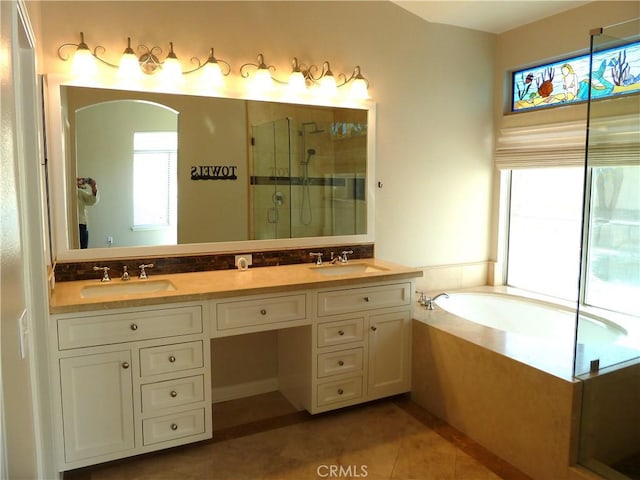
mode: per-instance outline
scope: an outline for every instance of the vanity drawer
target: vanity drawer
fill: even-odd
[[[166,337],[180,335],[196,334],[203,332],[202,313],[200,306],[145,310],[133,312],[58,319],[58,343],[61,350],[81,347],[102,345]]]
[[[143,432],[143,445],[149,445],[203,433],[205,430],[205,413],[204,408],[143,420],[142,424]]]
[[[327,383],[317,385],[317,406],[319,407],[330,404],[335,403],[353,400],[362,396],[362,376],[358,376],[343,380]]]
[[[411,287],[410,283],[401,283],[388,285],[336,290],[318,293],[318,315],[323,316],[374,309],[409,305],[411,302]]]
[[[203,345],[202,341],[195,341],[183,343],[159,346],[140,349],[140,373],[142,377],[203,367]]]
[[[336,375],[361,371],[363,367],[363,348],[357,348],[346,350],[321,354],[317,355],[317,377],[320,378]]]
[[[318,324],[317,327],[317,345],[319,348],[343,344],[360,341],[364,339],[364,318],[354,318],[340,321]]]
[[[267,297],[259,299],[228,302],[218,304],[216,309],[217,317],[217,328],[223,330],[290,321],[303,320],[307,317],[306,310],[306,294],[285,296]]]
[[[199,402],[204,400],[204,375],[195,376],[154,383],[142,385],[141,389],[142,403],[142,409],[143,413],[149,413],[156,410]]]

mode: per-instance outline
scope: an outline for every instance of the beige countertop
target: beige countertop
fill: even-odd
[[[236,270],[216,270],[212,271],[163,275],[154,275],[150,271],[148,280],[141,280],[134,276],[126,282],[114,277],[111,282],[100,282],[100,279],[56,283],[50,297],[50,312],[54,314],[127,307],[133,307],[173,302],[198,301],[232,296],[282,292],[300,289],[342,286],[367,282],[416,278],[422,276],[422,270],[399,265],[376,259],[352,260],[347,264],[325,265],[318,267],[310,263],[281,266],[250,268],[244,271]],[[170,291],[125,293],[118,292],[120,286],[128,286],[140,282],[157,282],[169,281],[175,289]],[[365,271],[348,271],[341,267],[358,265],[363,267],[349,267],[354,269],[370,267]],[[91,287],[95,296],[86,296],[87,287]],[[330,275],[319,273],[320,269],[325,270]],[[98,289],[105,288],[105,294]]]

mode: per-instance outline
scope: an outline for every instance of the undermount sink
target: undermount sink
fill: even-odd
[[[109,283],[102,283],[83,287],[80,292],[80,296],[83,298],[107,297],[121,295],[166,292],[177,290],[175,286],[170,280],[132,280],[127,282]]]
[[[352,274],[379,273],[388,269],[364,263],[358,263],[356,264],[333,264],[311,267],[312,270],[317,273],[328,276],[334,276]]]

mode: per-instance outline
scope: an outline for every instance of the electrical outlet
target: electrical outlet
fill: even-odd
[[[108,235],[106,238],[106,242],[108,247],[111,247],[114,243],[114,239],[112,235]]]
[[[252,265],[252,254],[245,254],[241,255],[235,255],[235,261],[234,265],[238,268],[238,261],[243,257],[246,261],[246,265],[247,267]]]

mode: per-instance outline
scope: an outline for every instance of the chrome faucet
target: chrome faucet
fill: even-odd
[[[445,298],[449,298],[448,294],[444,292],[439,294],[434,297],[430,297],[426,298],[425,305],[428,310],[433,310],[435,309],[434,302],[439,298],[444,296]]]
[[[146,279],[149,277],[148,276],[145,269],[154,267],[154,264],[152,263],[150,264],[143,264],[139,266],[140,270],[139,278],[142,279]]]
[[[320,265],[319,266],[323,264],[322,259],[322,257],[323,253],[318,253],[312,252],[309,254],[311,257],[315,257],[317,258],[316,263],[316,265]]]
[[[347,251],[342,251],[340,259],[341,263],[348,263],[348,259],[347,255],[353,254],[354,253],[353,250],[345,250]]]
[[[109,267],[102,267],[94,266],[93,269],[94,271],[98,271],[102,270],[103,271],[103,275],[101,281],[102,282],[107,282],[111,281],[111,278],[109,277],[109,273],[108,273],[110,269]]]
[[[349,250],[345,251],[342,251],[340,256],[334,257],[334,253],[332,250],[331,255],[330,265],[331,264],[335,264],[339,262],[345,264],[343,263],[348,263],[348,259],[347,255],[352,254],[353,254],[353,250]]]
[[[128,268],[125,264],[123,267],[123,272],[121,278],[122,281],[126,281],[130,280],[130,276],[128,272]]]

